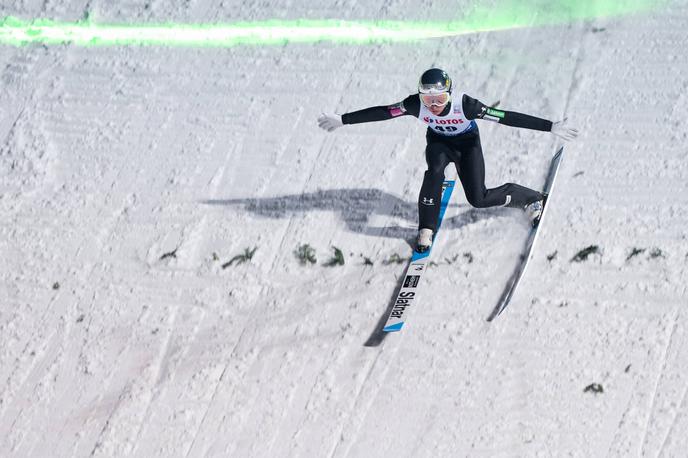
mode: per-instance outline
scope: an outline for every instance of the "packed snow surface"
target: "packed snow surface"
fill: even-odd
[[[651,13],[400,44],[350,45],[326,43],[224,48],[28,46],[0,46],[0,454],[5,457],[287,457],[554,457],[686,457],[688,448],[688,242],[688,56],[688,5],[673,1]],[[411,93],[422,70],[439,65],[453,75],[457,89],[499,107],[556,120],[567,117],[582,133],[568,145],[536,254],[510,306],[494,323],[485,322],[517,261],[528,229],[520,212],[506,208],[472,209],[457,187],[417,301],[402,332],[388,336],[378,347],[365,346],[394,294],[406,266],[392,260],[408,257],[417,219],[416,200],[425,167],[423,125],[410,117],[342,128],[329,134],[316,127],[318,115],[398,102]],[[460,17],[464,3],[389,1],[373,12],[368,2],[188,1],[20,0],[2,2],[0,15],[73,21],[86,17],[108,23],[220,22],[308,18],[445,20]],[[553,135],[479,121],[489,187],[512,181],[540,189],[557,140]],[[316,264],[301,264],[294,253],[306,243],[315,250]],[[345,265],[326,267],[336,247],[343,252]],[[255,249],[250,261],[234,258]]]

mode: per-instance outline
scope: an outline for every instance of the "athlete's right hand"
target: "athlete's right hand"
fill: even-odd
[[[318,119],[318,123],[319,127],[329,132],[331,132],[340,127],[344,125],[341,119],[341,116],[337,115],[329,115],[322,113]]]

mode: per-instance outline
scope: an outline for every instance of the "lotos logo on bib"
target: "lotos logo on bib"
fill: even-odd
[[[455,118],[451,119],[440,119],[436,120],[436,123],[441,125],[452,124],[463,124],[465,120],[461,119],[458,119]]]

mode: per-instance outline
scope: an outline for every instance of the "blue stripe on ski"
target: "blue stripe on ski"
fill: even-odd
[[[404,322],[401,322],[394,325],[391,325],[384,328],[383,331],[388,332],[393,332],[400,331],[404,324]]]

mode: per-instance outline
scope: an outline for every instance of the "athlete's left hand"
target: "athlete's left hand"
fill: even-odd
[[[567,118],[564,118],[563,120],[553,123],[551,129],[551,133],[561,138],[566,141],[572,140],[578,136],[578,130],[570,126],[567,122]]]
[[[318,123],[319,127],[330,132],[331,132],[338,128],[344,126],[340,115],[327,115],[323,113],[318,119]]]

